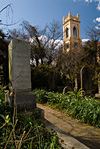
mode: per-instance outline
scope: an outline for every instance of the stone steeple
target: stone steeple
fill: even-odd
[[[76,15],[78,16],[72,16],[70,11],[68,15],[65,19],[65,17],[63,17],[63,52],[68,52],[70,50],[78,48],[79,49],[82,44],[81,38],[80,35],[80,25],[79,14]]]

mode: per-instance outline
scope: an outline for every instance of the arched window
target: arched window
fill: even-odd
[[[66,32],[66,38],[70,37],[69,36],[69,29],[67,27]]]
[[[74,47],[77,48],[78,46],[78,44],[76,43],[74,43]]]
[[[73,34],[76,38],[77,36],[76,27],[73,27]]]

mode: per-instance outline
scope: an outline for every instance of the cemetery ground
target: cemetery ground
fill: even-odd
[[[37,95],[37,102],[39,103],[38,106],[39,108],[44,109],[45,117],[46,121],[45,122],[48,129],[48,127],[50,128],[51,127],[57,130],[59,127],[62,133],[62,134],[66,134],[68,136],[66,137],[71,136],[75,138],[91,149],[99,149],[100,147],[100,103],[96,100],[94,98],[86,97],[82,97],[79,90],[78,94],[72,93],[66,95],[57,93],[49,92],[48,92],[44,90],[35,90],[35,92]],[[70,141],[70,148],[73,147],[79,148],[79,149],[84,147],[75,146],[73,145],[79,144],[74,142],[70,139],[68,137],[67,143],[65,141],[65,144],[69,143]],[[50,124],[52,123],[53,125]],[[63,142],[64,144],[64,141],[62,141]]]
[[[48,106],[49,105],[37,104],[38,107],[44,110],[45,123],[46,127],[46,128],[50,130],[50,128],[51,128],[58,132],[58,136],[61,138],[62,146],[63,146],[68,149],[76,148],[79,149],[86,149],[86,146],[91,149],[100,149],[100,129],[78,121],[79,120],[74,119],[63,112],[62,112],[57,109],[53,109]],[[75,139],[75,140],[73,139],[74,137]]]
[[[40,94],[37,98],[38,103],[41,98],[41,103],[42,102],[46,103],[46,104],[37,104],[37,107],[44,110],[45,115],[44,120],[41,116],[40,112],[36,111],[33,115],[26,114],[25,110],[23,108],[23,112],[21,114],[17,113],[16,109],[12,110],[9,106],[4,104],[2,99],[0,103],[1,114],[0,117],[0,146],[2,148],[10,148],[8,147],[17,148],[37,148],[44,149],[48,148],[48,146],[52,149],[54,148],[61,149],[61,146],[59,145],[58,138],[62,138],[61,139],[60,141],[62,145],[63,146],[67,149],[77,148],[88,149],[86,148],[95,149],[99,149],[100,147],[100,127],[94,127],[87,124],[82,123],[77,120],[70,117],[65,113],[65,109],[63,110],[59,108],[59,105],[54,104],[54,107],[52,103],[53,102],[59,101],[59,95],[62,95],[64,100],[64,97],[70,97],[70,101],[72,96],[67,96],[62,94],[54,93],[50,92],[49,95],[51,94],[54,100],[50,103],[49,101],[47,106],[47,92],[48,91],[40,90],[35,90],[35,94],[36,92],[38,93],[39,92]],[[4,94],[0,94],[0,98],[3,99],[4,98]],[[58,132],[58,136],[56,134],[52,129],[57,130]],[[55,109],[51,109],[48,105],[54,108],[57,108]],[[45,125],[49,130],[49,131],[45,129]],[[66,136],[63,139],[62,134]],[[56,98],[57,96],[58,100],[55,100],[55,96]],[[75,93],[74,95],[74,101],[75,99]],[[88,104],[88,109],[90,108]],[[49,96],[49,100],[51,100],[50,98]],[[64,102],[63,107],[65,104]],[[98,126],[100,126],[99,123]],[[92,108],[91,111],[92,113]]]

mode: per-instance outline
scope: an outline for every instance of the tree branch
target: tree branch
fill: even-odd
[[[11,6],[13,4],[9,4],[6,6],[1,10],[0,9],[0,13],[9,7],[10,7],[12,12],[13,12],[13,10]]]

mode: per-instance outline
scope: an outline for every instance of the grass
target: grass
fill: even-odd
[[[37,90],[36,88],[35,92],[37,96],[37,102],[40,103],[46,103],[51,106],[59,109],[62,110],[66,111],[66,113],[74,118],[75,118],[85,123],[87,123],[89,124],[100,128],[100,102],[99,102],[93,98],[87,97],[82,97],[82,91],[80,90],[76,93],[70,92],[66,95],[57,93],[49,92],[48,92],[44,90]]]

